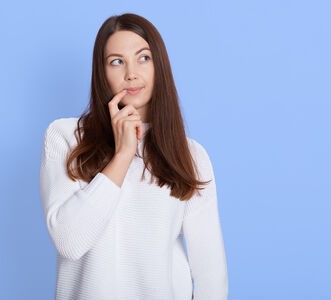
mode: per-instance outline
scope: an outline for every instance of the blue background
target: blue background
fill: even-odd
[[[131,12],[143,15],[157,27],[166,43],[179,93],[187,134],[202,144],[208,152],[212,161],[217,182],[220,214],[228,262],[230,300],[331,299],[330,281],[331,255],[331,160],[330,121],[331,103],[331,42],[331,1],[242,1],[84,1],[14,1],[2,3],[0,14],[1,142],[0,277],[0,299],[53,299],[55,283],[55,250],[48,235],[42,212],[39,190],[39,169],[43,134],[48,124],[56,118],[79,116],[88,103],[91,71],[92,50],[96,34],[103,21],[111,15]]]

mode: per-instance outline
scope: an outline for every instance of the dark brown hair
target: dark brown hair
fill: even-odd
[[[143,152],[144,167],[143,176],[146,168],[152,173],[152,179],[157,178],[157,184],[161,187],[166,184],[171,190],[170,195],[183,200],[189,200],[197,190],[204,189],[196,185],[206,184],[210,181],[205,182],[197,180],[197,166],[192,157],[186,137],[183,121],[179,105],[178,96],[174,81],[168,56],[162,37],[152,23],[139,15],[126,13],[121,15],[108,18],[102,25],[97,34],[94,46],[90,98],[89,105],[78,120],[75,132],[78,143],[67,159],[67,166],[68,175],[72,180],[79,179],[90,182],[97,173],[101,172],[114,155],[115,149],[115,144],[108,105],[113,96],[106,79],[104,65],[104,48],[109,37],[115,32],[121,30],[131,31],[142,37],[148,43],[152,53],[155,71],[155,78],[152,96],[148,104],[146,117],[150,125],[145,134]]]

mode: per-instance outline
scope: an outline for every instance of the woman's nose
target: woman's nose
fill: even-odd
[[[133,66],[131,65],[130,64],[127,68],[126,73],[126,80],[132,80],[137,78],[137,75]]]
[[[136,74],[131,72],[132,73],[128,73],[126,77],[127,80],[132,80],[137,78],[137,75]]]

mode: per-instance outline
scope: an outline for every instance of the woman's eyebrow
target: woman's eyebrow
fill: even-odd
[[[111,56],[123,57],[123,55],[115,53],[113,53],[108,55],[107,54],[106,59]],[[140,52],[144,50],[147,50],[151,51],[148,47],[144,47],[139,50],[135,52],[135,55],[139,54]]]

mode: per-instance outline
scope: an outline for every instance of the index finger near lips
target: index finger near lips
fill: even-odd
[[[126,95],[127,91],[128,90],[122,90],[122,91],[116,94],[108,103],[108,105],[111,117],[112,117],[119,111],[118,104],[125,95]]]

